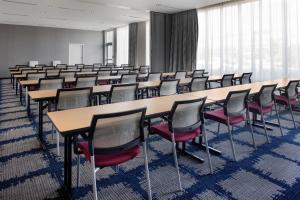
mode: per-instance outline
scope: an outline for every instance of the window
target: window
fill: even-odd
[[[123,27],[117,28],[117,60],[116,64],[119,66],[123,64],[128,64],[129,54],[128,56],[129,48],[129,26],[125,26]]]
[[[231,3],[216,7],[198,10],[199,35],[198,39],[197,60],[197,68],[204,68],[212,74],[239,73],[252,71],[254,80],[263,80],[283,78],[287,77],[292,78],[300,72],[300,58],[299,60],[300,46],[300,15],[296,14],[300,12],[300,4],[298,0],[262,0],[258,1],[246,1]]]
[[[151,55],[150,48],[150,21],[146,21],[146,65],[150,65],[150,53]]]
[[[112,30],[110,31],[106,31],[105,34],[105,63],[108,64],[113,64],[114,62],[114,46],[113,48],[114,42],[114,31]]]

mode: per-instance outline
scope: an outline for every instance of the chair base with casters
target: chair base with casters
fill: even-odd
[[[89,147],[88,142],[79,142],[77,145],[77,150],[79,153],[77,153],[77,187],[78,187],[80,183],[80,153],[82,153],[85,156],[86,160],[90,162],[92,170],[93,186],[93,197],[95,200],[98,199],[97,191],[96,178],[96,173],[101,169],[105,167],[110,167],[115,166],[118,168],[119,165],[137,157],[141,152],[140,146],[138,145],[131,148],[125,151],[119,153],[111,154],[94,154],[94,156],[91,156],[89,152]],[[148,154],[147,145],[145,141],[143,144],[144,163],[145,165],[146,177],[148,185],[147,189],[148,191],[148,199],[152,199],[152,194],[150,184],[150,179],[148,163]]]
[[[249,113],[247,112],[245,117],[245,114],[244,114],[237,116],[226,116],[223,108],[212,111],[206,112],[205,114],[205,118],[208,119],[218,122],[219,124],[223,124],[227,126],[230,139],[230,142],[234,161],[237,161],[235,149],[233,140],[233,136],[232,132],[233,130],[233,126],[240,123],[245,122],[250,126],[251,134],[254,148],[256,149],[256,147],[253,130],[250,120]]]

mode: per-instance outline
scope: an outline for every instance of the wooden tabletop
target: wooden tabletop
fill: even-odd
[[[222,80],[223,76],[221,75],[213,75],[209,76],[208,82],[209,81],[217,81]],[[241,75],[237,74],[235,74],[234,77],[236,79],[241,77]]]
[[[193,99],[199,98],[190,95],[187,93],[184,94],[168,96],[146,99],[117,103],[83,108],[61,111],[47,113],[50,119],[61,134],[66,134],[71,132],[75,132],[81,130],[87,130],[90,126],[93,115],[100,114],[104,114],[118,112],[126,111],[139,108],[147,107],[146,117],[150,117],[161,116],[162,114],[166,114],[170,111],[172,106],[175,101]],[[206,103],[212,103],[209,99]]]
[[[20,85],[24,87],[37,85],[39,84],[39,80],[35,79],[36,80],[24,80],[20,81]],[[76,78],[66,78],[65,81],[65,83],[72,83],[76,81]]]
[[[260,89],[262,85],[267,84],[271,84],[278,83],[281,87],[288,84],[288,80],[276,80],[272,81],[248,84],[216,89],[202,91],[169,96],[138,100],[112,104],[82,108],[48,113],[49,118],[57,129],[61,134],[66,134],[78,131],[87,131],[90,125],[93,115],[98,114],[104,114],[125,111],[138,108],[147,107],[146,117],[155,117],[169,112],[174,102],[175,101],[192,99],[207,96],[208,100],[207,101],[208,104],[225,99],[229,91],[251,89],[251,93],[257,93]]]

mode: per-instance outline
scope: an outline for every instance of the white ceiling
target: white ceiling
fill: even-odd
[[[149,19],[149,12],[152,11],[168,13],[178,12],[194,8],[197,8],[222,2],[227,0],[0,0],[0,23],[9,24],[39,26],[76,29],[91,30],[104,30],[120,26],[134,22],[145,21]]]

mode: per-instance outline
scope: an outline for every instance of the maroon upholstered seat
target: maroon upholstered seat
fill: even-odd
[[[249,102],[248,105],[250,112],[253,112],[262,114],[271,113],[272,111],[272,109],[273,105],[269,105],[271,106],[261,108],[261,106],[255,101],[251,101],[253,102]]]
[[[294,105],[298,102],[297,101],[296,99],[291,99],[289,100],[286,96],[282,95],[275,95],[275,98],[276,102],[287,105],[292,104],[290,105]]]
[[[101,167],[114,166],[125,162],[134,158],[140,154],[140,149],[139,145],[137,145],[130,149],[123,152],[121,152],[113,154],[95,154],[95,165],[99,167]],[[86,159],[90,161],[90,155],[88,142],[80,142],[78,145],[78,146],[81,152],[82,151],[86,158]]]
[[[199,128],[196,129],[190,132],[176,133],[174,134],[175,138],[175,142],[184,142],[189,141],[201,135],[201,129]],[[169,129],[168,124],[169,123],[162,123],[160,124],[151,126],[151,131],[156,133],[163,137],[164,138],[170,141],[172,140],[171,134],[172,134]]]
[[[226,124],[228,125],[227,121],[227,117],[224,113],[224,109],[222,107],[221,109],[213,110],[215,111],[210,111],[205,113],[205,118],[210,119],[216,121],[220,123]],[[229,124],[232,125],[237,124],[242,122],[246,119],[244,114],[243,114],[239,116],[229,117]]]

